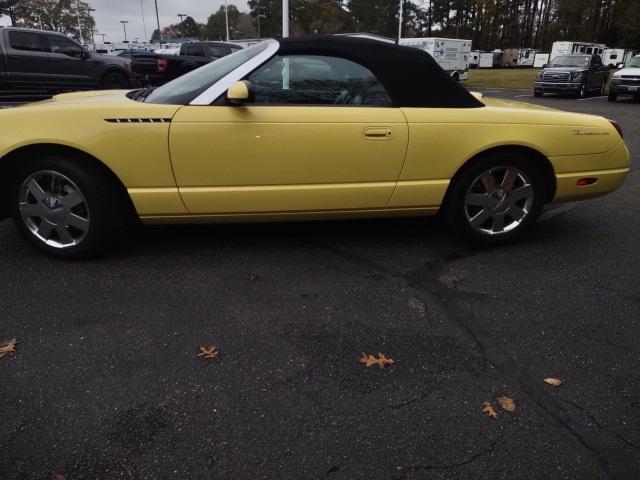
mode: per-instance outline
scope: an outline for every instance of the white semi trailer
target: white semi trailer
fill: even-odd
[[[468,79],[469,62],[471,54],[471,40],[444,38],[426,37],[424,38],[404,38],[400,39],[400,45],[415,47],[425,51],[431,55],[437,63],[455,79],[461,81]]]

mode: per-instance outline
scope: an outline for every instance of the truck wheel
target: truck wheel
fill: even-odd
[[[586,98],[588,95],[588,90],[586,84],[583,83],[580,88],[577,92],[576,94],[576,98]]]
[[[544,94],[543,93],[541,90],[534,89],[534,96],[537,97],[543,97]]]
[[[461,172],[455,180],[448,194],[444,209],[445,216],[450,226],[457,232],[474,242],[488,244],[500,244],[513,240],[526,232],[538,217],[546,199],[546,189],[543,175],[535,162],[524,155],[512,152],[497,152],[484,156]]]
[[[68,259],[81,259],[93,257],[115,244],[120,232],[130,220],[130,212],[116,185],[99,169],[91,164],[83,164],[60,155],[47,155],[37,158],[29,159],[21,163],[13,180],[10,194],[13,221],[18,229],[35,248],[49,256]]]
[[[617,93],[610,91],[608,95],[608,101],[613,102],[615,102],[617,99]]]
[[[118,72],[108,72],[104,77],[102,81],[102,89],[125,89],[129,87],[129,82],[126,76]]]

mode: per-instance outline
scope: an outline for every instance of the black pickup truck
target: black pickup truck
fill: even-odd
[[[131,54],[132,68],[138,84],[148,85],[161,85],[199,67],[225,56],[242,49],[241,46],[224,42],[202,41],[200,42],[191,42],[182,44],[178,55],[167,55],[148,52],[135,52]]]
[[[129,59],[91,53],[80,45],[64,35],[58,33],[31,29],[7,27],[0,29],[0,96],[12,96],[10,97],[49,95],[56,92],[72,90],[128,88],[133,82],[133,76]]]
[[[541,69],[534,84],[534,95],[539,98],[545,93],[566,93],[582,99],[591,93],[603,94],[609,75],[609,68],[604,66],[599,55],[583,54],[572,54],[570,55],[559,55]]]

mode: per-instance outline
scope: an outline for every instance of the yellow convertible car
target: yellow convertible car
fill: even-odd
[[[61,94],[50,100],[0,111],[1,217],[11,216],[19,229],[39,250],[56,257],[75,258],[91,256],[106,248],[132,218],[146,223],[287,220],[435,214],[440,211],[456,231],[476,241],[494,243],[509,241],[529,230],[545,203],[589,198],[612,192],[620,186],[629,170],[629,154],[618,125],[602,117],[564,112],[520,103],[486,99],[470,93],[448,77],[425,51],[370,40],[335,36],[266,41],[216,61],[156,89]]]

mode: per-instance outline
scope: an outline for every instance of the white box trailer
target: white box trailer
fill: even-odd
[[[494,68],[494,67],[496,63],[495,59],[496,53],[494,52],[484,52],[480,54],[479,64],[479,68]]]
[[[608,48],[604,50],[602,58],[603,64],[612,68],[616,67],[620,64],[626,64],[630,59],[634,57],[637,51],[618,48]]]
[[[560,55],[583,54],[596,54],[602,56],[607,45],[602,44],[583,42],[563,41],[553,42],[549,60],[552,61],[556,56]]]
[[[549,63],[549,58],[550,54],[548,53],[536,53],[534,59],[533,67],[536,68],[542,68],[544,64],[545,65]]]
[[[425,51],[431,55],[437,63],[455,79],[462,81],[468,78],[469,61],[471,50],[472,40],[444,38],[426,37],[424,38],[404,38],[400,39],[400,45],[415,47]]]
[[[517,66],[521,68],[534,67],[534,58],[536,54],[540,50],[528,48],[522,48],[518,50]]]
[[[479,50],[474,50],[470,52],[469,63],[469,68],[478,68],[479,66],[479,59],[482,52]]]

